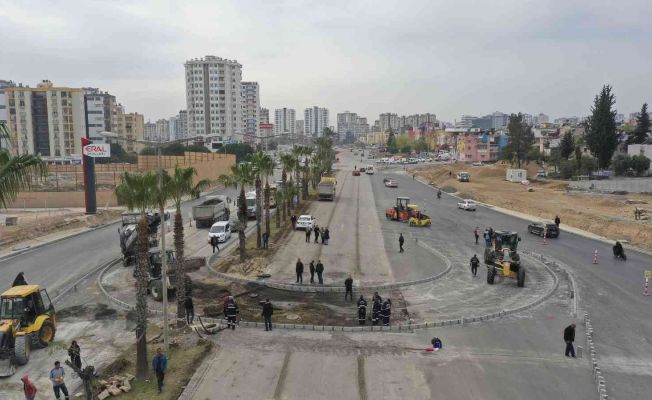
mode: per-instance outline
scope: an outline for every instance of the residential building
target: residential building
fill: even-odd
[[[124,130],[124,134],[126,139],[122,145],[126,152],[138,152],[145,146],[141,143],[135,142],[144,140],[144,118],[143,114],[135,113],[128,113],[124,115],[124,121],[125,125]]]
[[[157,126],[156,123],[153,123],[148,121],[148,122],[144,124],[144,139],[147,141],[154,141],[156,136],[156,130]]]
[[[269,109],[265,108],[260,108],[259,115],[259,124],[269,124]]]
[[[277,109],[276,108],[275,113],[274,132],[276,136],[282,136],[288,139],[296,139],[296,129],[295,125],[296,119],[296,110],[288,108],[283,108]]]
[[[621,124],[625,122],[625,118],[624,114],[620,113],[617,114],[615,119],[616,123]]]
[[[256,138],[259,136],[260,98],[259,84],[256,82],[241,82],[241,94],[243,127],[244,141],[250,143],[261,141]]]
[[[315,106],[304,110],[304,133],[306,136],[321,137],[323,134],[324,129],[329,127],[329,109]]]
[[[14,83],[11,81],[0,80],[0,124],[5,124],[7,127],[9,123],[8,102],[7,95],[5,91],[5,88],[14,86]],[[0,149],[5,148],[3,149],[9,148],[10,141],[0,136]]]
[[[53,85],[50,81],[44,80],[34,88],[21,85],[3,88],[6,99],[8,114],[8,124],[12,151],[17,154],[39,154],[45,157],[63,157],[81,154],[81,138],[86,137],[86,117],[84,103],[84,91],[80,88],[58,87]]]
[[[263,143],[263,146],[265,146],[265,150],[267,150],[267,145],[269,144],[269,140],[267,139],[272,139],[274,135],[274,125],[272,124],[260,124],[259,127],[260,136]]]
[[[203,58],[188,60],[185,64],[186,96],[189,132],[190,136],[204,136],[207,143],[213,141],[227,143],[241,141],[243,129],[241,84],[242,78],[242,65],[235,60],[230,60],[208,55]]]
[[[297,120],[295,121],[295,125],[296,135],[299,136],[303,136],[305,133],[304,120]]]
[[[178,115],[177,115],[179,120],[178,122],[178,126],[179,128],[176,136],[180,138],[189,138],[188,123],[188,115],[186,110],[180,110]]]
[[[84,97],[86,125],[86,137],[95,142],[106,142],[108,139],[99,133],[108,131],[113,133],[113,118],[117,106],[116,97],[105,91],[103,92],[96,88],[82,88],[84,92]]]
[[[535,125],[539,124],[543,124],[548,123],[550,119],[548,115],[541,113],[534,117],[534,123]]]
[[[390,129],[394,131],[398,131],[399,127],[398,115],[394,113],[384,113],[379,115],[379,127],[381,132],[389,131]]]
[[[337,113],[337,131],[340,141],[352,142],[356,139],[358,131],[357,133],[358,114],[347,111],[342,112],[344,113]]]
[[[371,125],[370,131],[373,132],[379,132],[381,131],[380,124],[380,120],[374,120],[374,123],[372,127]]]
[[[171,140],[170,135],[170,124],[168,119],[159,119],[156,122],[155,138],[154,136],[153,141],[164,142]]]
[[[169,131],[168,136],[170,141],[174,140],[182,138],[180,132],[180,119],[178,115],[169,118],[168,121]]]

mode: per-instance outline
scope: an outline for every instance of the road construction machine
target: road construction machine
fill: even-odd
[[[148,250],[148,264],[147,266],[148,280],[147,288],[148,292],[155,301],[162,301],[163,297],[162,264],[161,250],[157,247]],[[165,286],[168,291],[169,297],[174,295],[177,288],[175,264],[176,258],[174,250],[168,249],[166,251],[167,256],[166,263],[166,278]],[[191,293],[192,285],[191,279],[186,275],[185,286],[187,295]],[[136,273],[136,269],[134,269],[134,278]]]
[[[137,254],[137,247],[138,242],[137,225],[142,217],[141,213],[126,212],[122,214],[122,226],[118,228],[123,266],[127,267],[134,264]],[[145,214],[148,225],[148,248],[155,247],[158,242],[157,234],[161,221],[159,214],[150,212]]]
[[[518,243],[521,239],[517,232],[509,231],[494,231],[490,244],[485,248],[484,255],[484,261],[487,266],[487,284],[493,284],[496,276],[500,276],[508,278],[516,279],[518,287],[524,287],[525,281],[525,268],[521,263],[520,257],[517,251]]]
[[[417,212],[418,206],[410,203],[410,199],[407,197],[396,197],[396,206],[386,209],[386,218],[392,220],[403,222],[407,222],[410,218],[415,217]]]

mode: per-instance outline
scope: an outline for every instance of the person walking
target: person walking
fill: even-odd
[[[484,237],[486,247],[490,247],[491,243],[491,240],[488,229],[486,227],[483,234],[483,239]]]
[[[558,229],[560,225],[560,223],[561,221],[559,216],[557,214],[554,220],[555,225],[556,225]]]
[[[271,331],[272,329],[272,325],[271,318],[273,314],[273,307],[268,297],[263,304],[262,311],[262,315],[264,319],[265,327],[265,331]]]
[[[380,320],[382,308],[382,303],[380,297],[374,297],[374,298],[372,306],[372,325],[378,325]]]
[[[366,323],[366,313],[367,303],[362,294],[360,297],[357,303],[358,311],[358,317],[359,325],[365,325]]]
[[[34,400],[37,392],[37,389],[35,385],[29,379],[28,375],[26,375],[21,378],[21,380],[23,383],[23,389],[25,397],[26,400]]]
[[[310,279],[310,283],[313,284],[314,284],[315,268],[314,260],[311,260],[310,264],[309,265]]]
[[[300,257],[297,262],[295,267],[297,280],[296,279],[296,283],[298,283],[302,284],[302,275],[304,270],[304,266],[300,259]]]
[[[564,329],[564,340],[566,343],[565,357],[569,357],[569,355],[575,359],[575,353],[573,344],[575,337],[575,328],[577,324],[573,323]]]
[[[479,264],[479,259],[478,259],[476,254],[474,254],[470,261],[471,270],[474,278],[475,277],[477,276],[477,271]]]
[[[402,253],[404,252],[403,246],[404,244],[404,238],[401,232],[398,240],[399,242],[399,248],[400,248],[399,252]]]
[[[76,368],[81,370],[82,365],[81,360],[81,352],[80,347],[75,340],[73,340],[68,350],[68,354],[71,362]]]
[[[322,234],[322,244],[328,245],[328,242],[330,237],[330,233],[328,227],[326,227]]]
[[[267,231],[262,234],[263,248],[264,249],[268,249],[269,233]]]
[[[53,385],[54,394],[56,399],[60,399],[60,395],[62,392],[66,400],[69,400],[69,394],[66,386],[64,380],[65,376],[65,372],[59,361],[55,361],[54,367],[50,372],[49,377]]]
[[[314,230],[314,243],[318,243],[319,239],[320,232],[320,228],[316,225],[313,230]]]
[[[293,214],[291,217],[291,221],[292,227],[293,230],[297,230],[296,229],[297,218],[296,215]]]
[[[13,282],[12,287],[23,285],[27,285],[27,283],[24,277],[24,272],[19,272]]]
[[[383,304],[382,307],[382,311],[383,325],[388,326],[390,325],[391,309],[391,301],[388,297]]]
[[[212,247],[213,255],[216,251],[219,252],[219,250],[220,252],[218,243],[219,243],[218,239],[216,236],[212,236],[210,240],[210,243]]]
[[[224,312],[227,318],[227,328],[232,328],[230,329],[235,330],[237,320],[237,316],[239,312],[239,308],[233,297],[234,296],[229,296],[227,305],[226,306]]]
[[[473,232],[474,234],[475,239],[475,243],[476,245],[478,244],[479,236],[479,227],[476,226]]]
[[[306,227],[305,230],[306,239],[305,241],[306,243],[310,243],[310,239],[312,231],[312,228],[308,227]]]
[[[319,259],[316,265],[315,270],[317,274],[318,278],[318,283],[323,285],[323,279],[322,275],[324,271],[324,267],[320,260]]]
[[[345,302],[347,298],[348,295],[350,297],[350,301],[352,301],[352,292],[353,280],[351,276],[350,274],[345,281]]]
[[[154,370],[157,380],[158,392],[161,393],[164,384],[165,372],[167,368],[167,358],[160,347],[156,349],[156,353],[152,360],[152,369]]]
[[[187,324],[190,325],[194,322],[194,304],[191,296],[186,296],[185,300],[184,301],[184,306]]]

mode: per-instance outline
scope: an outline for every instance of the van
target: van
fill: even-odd
[[[374,167],[372,165],[368,165],[366,168],[365,173],[368,175],[373,175],[374,173]]]
[[[231,236],[231,223],[228,221],[218,221],[212,225],[208,233],[208,243],[210,244],[212,238],[217,237],[218,242],[221,243],[226,242]]]

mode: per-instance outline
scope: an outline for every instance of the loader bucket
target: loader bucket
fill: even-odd
[[[0,359],[0,377],[8,377],[14,375],[16,371],[11,361],[11,359]]]

